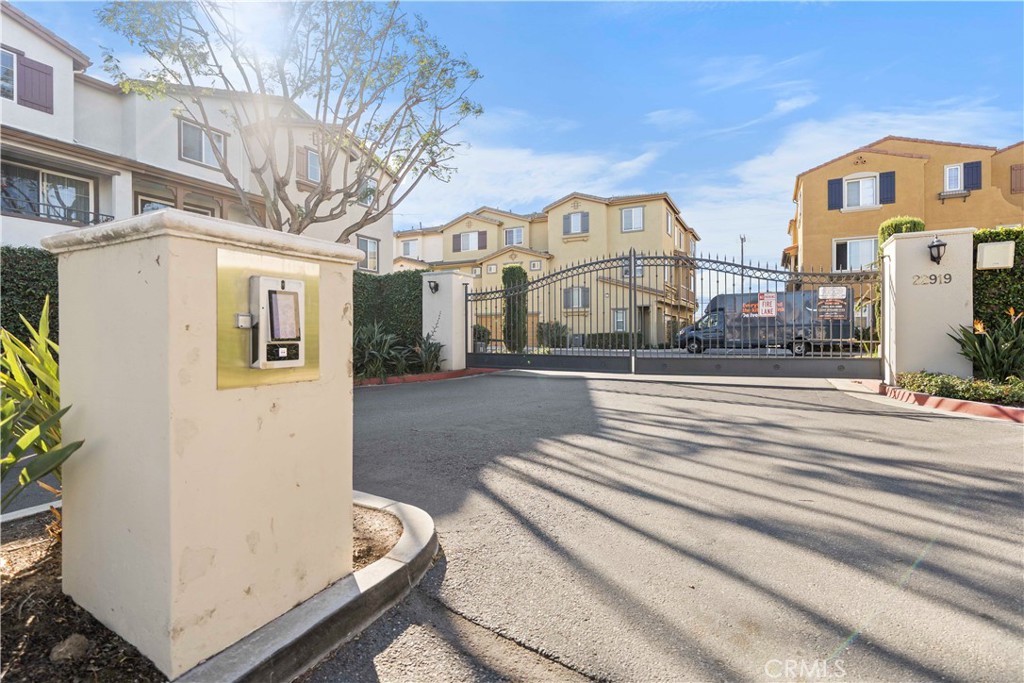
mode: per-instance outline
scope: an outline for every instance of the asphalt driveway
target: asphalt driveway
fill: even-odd
[[[455,381],[356,390],[355,488],[420,506],[434,516],[445,556],[408,600],[314,671],[307,680],[466,680],[588,678],[622,681],[750,681],[809,680],[884,681],[1024,681],[1021,563],[1024,429],[1009,423],[960,418],[854,398],[819,380],[640,381],[627,377],[586,378],[500,374]]]

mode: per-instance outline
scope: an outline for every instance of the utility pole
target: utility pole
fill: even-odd
[[[740,263],[741,269],[740,276],[741,274],[741,293],[745,293],[745,272],[744,249],[746,238],[746,236],[741,234],[739,237],[740,241],[741,253]]]

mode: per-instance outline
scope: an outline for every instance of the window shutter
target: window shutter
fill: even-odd
[[[581,287],[581,308],[590,308],[590,287]]]
[[[569,235],[571,232],[571,215],[566,213],[563,217],[563,235]]]
[[[484,231],[478,231],[478,249],[487,249],[487,233]]]
[[[453,252],[461,252],[461,234],[454,234],[452,237],[452,248]]]
[[[19,55],[17,59],[17,88],[18,104],[53,115],[53,67]]]
[[[563,309],[568,309],[572,307],[572,288],[567,288],[563,290]]]
[[[1024,193],[1024,164],[1016,164],[1011,166],[1011,193],[1013,194]]]
[[[891,204],[895,203],[896,190],[895,185],[895,171],[881,173],[879,177],[879,200],[881,204]]]
[[[963,164],[964,181],[963,188],[966,190],[981,190],[982,184],[981,161],[969,162]]]
[[[589,232],[589,212],[583,212],[581,219],[581,230],[584,234]]]
[[[828,180],[828,210],[838,210],[842,208],[843,202],[843,195],[842,178],[837,179],[832,179]]]
[[[303,148],[296,149],[296,177],[300,180],[308,180],[307,170],[308,172],[308,165],[307,150]]]

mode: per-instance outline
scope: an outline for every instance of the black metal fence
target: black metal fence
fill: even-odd
[[[468,364],[477,367],[517,367],[654,373],[765,374],[808,376],[881,376],[876,309],[880,279],[876,271],[822,272],[792,272],[680,254],[641,254],[634,252],[578,264],[514,287],[467,293],[466,300],[469,353]]]

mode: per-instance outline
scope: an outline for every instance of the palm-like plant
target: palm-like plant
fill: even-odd
[[[960,345],[960,354],[972,362],[977,377],[995,382],[1003,382],[1012,377],[1024,379],[1024,311],[1018,314],[1012,306],[1007,312],[1007,316],[997,319],[997,323],[988,330],[981,320],[975,320],[973,328],[964,326],[947,335]]]

